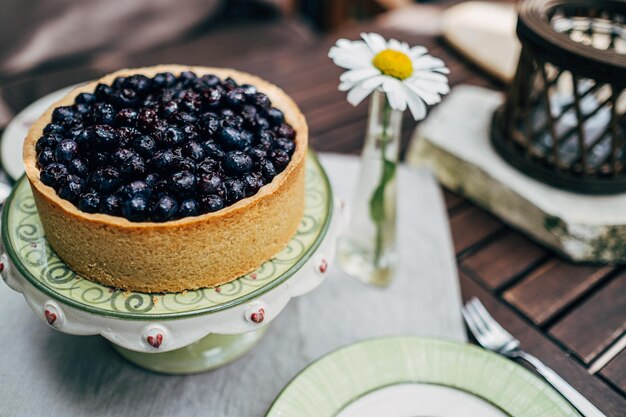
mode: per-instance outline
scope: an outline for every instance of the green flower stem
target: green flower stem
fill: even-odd
[[[374,258],[374,265],[378,268],[382,256],[383,242],[383,229],[386,218],[385,207],[385,193],[387,185],[394,178],[396,167],[396,163],[386,158],[387,145],[391,139],[388,132],[390,123],[390,116],[392,110],[386,95],[384,101],[382,127],[382,134],[379,140],[382,168],[380,182],[374,191],[370,200],[370,216],[375,224],[376,228],[376,232]]]

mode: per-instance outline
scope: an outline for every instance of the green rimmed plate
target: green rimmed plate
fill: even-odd
[[[117,290],[86,280],[71,271],[47,244],[28,182],[24,177],[18,181],[5,205],[2,224],[2,237],[8,255],[19,272],[34,286],[49,296],[71,306],[87,312],[126,319],[152,320],[157,319],[174,319],[221,311],[246,302],[264,294],[287,280],[311,257],[326,235],[332,216],[333,197],[328,178],[314,153],[309,153],[306,168],[306,195],[304,216],[297,232],[285,249],[255,271],[220,287],[170,294],[150,294]]]
[[[440,340],[415,337],[392,337],[369,340],[350,345],[328,354],[307,367],[284,388],[268,411],[266,417],[449,417],[470,416],[493,417],[511,416],[516,417],[559,417],[579,415],[558,393],[526,369],[507,359],[472,345]]]

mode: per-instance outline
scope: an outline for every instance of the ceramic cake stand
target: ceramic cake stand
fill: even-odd
[[[51,249],[45,238],[28,183],[24,178],[17,183],[5,206],[2,224],[3,251],[0,261],[1,274],[8,286],[22,294],[34,313],[50,326],[61,332],[78,335],[103,335],[122,356],[144,368],[165,373],[187,373],[204,371],[229,363],[249,351],[264,334],[269,323],[278,316],[291,298],[309,292],[321,283],[332,260],[340,219],[328,179],[316,158],[311,155],[307,162],[305,214],[297,233],[284,250],[257,270],[230,283],[214,288],[165,294],[149,294],[117,290],[94,283],[78,276],[65,265]]]

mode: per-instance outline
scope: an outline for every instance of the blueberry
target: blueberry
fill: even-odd
[[[127,198],[125,199],[130,199],[136,196],[141,196],[146,198],[146,199],[150,197],[151,193],[151,189],[145,182],[140,180],[136,180],[122,187],[120,191],[121,196]]]
[[[114,149],[118,146],[120,142],[120,138],[118,132],[113,128],[109,126],[105,125],[95,125],[91,129],[90,135],[93,142],[94,147],[100,150],[109,150]]]
[[[207,156],[217,159],[221,159],[224,155],[224,151],[222,149],[219,145],[212,141],[206,141],[201,144]]]
[[[54,162],[55,162],[55,152],[50,149],[51,148],[45,148],[39,152],[37,156],[37,160],[39,167],[44,167]]]
[[[78,146],[76,142],[72,140],[67,139],[60,142],[57,146],[55,150],[55,157],[57,162],[63,163],[67,163],[74,159],[78,154]]]
[[[245,103],[245,98],[243,90],[240,88],[235,88],[227,93],[225,99],[226,103],[230,106],[234,108],[238,108],[242,107]]]
[[[67,168],[62,164],[54,162],[48,165],[43,168],[40,173],[40,179],[44,184],[52,187],[56,189],[62,185],[65,182],[67,174]]]
[[[199,135],[198,131],[193,124],[184,124],[181,129],[187,141],[196,141],[199,139]]]
[[[202,106],[202,101],[199,95],[193,91],[189,91],[182,97],[179,105],[182,110],[191,113],[197,113]]]
[[[295,130],[289,125],[285,123],[282,123],[276,130],[277,136],[286,138],[292,140],[295,138]]]
[[[261,147],[252,147],[247,150],[248,155],[252,158],[252,160],[257,162],[265,158],[266,158],[267,154],[266,150]]]
[[[120,172],[114,168],[110,167],[104,167],[95,170],[90,177],[89,183],[95,190],[105,194],[110,193],[117,190],[120,185],[121,181],[120,176]]]
[[[130,141],[141,134],[139,130],[133,127],[124,126],[117,129],[120,139],[120,146],[127,146]]]
[[[226,79],[222,81],[221,85],[228,91],[230,91],[238,87],[238,85],[236,81],[230,77],[227,77]]]
[[[71,106],[62,106],[54,109],[52,115],[52,122],[60,125],[67,129],[69,127],[77,125],[82,122],[82,118],[80,114]]]
[[[80,198],[78,202],[78,208],[84,212],[89,213],[95,213],[99,210],[100,202],[100,197],[98,193],[94,192],[90,192],[83,194]]]
[[[235,113],[232,109],[228,108],[222,108],[219,112],[220,117],[222,118],[235,117],[236,114]]]
[[[206,196],[202,196],[199,201],[199,204],[203,212],[214,212],[219,210],[224,207],[224,202],[222,198],[216,195],[208,195]]]
[[[200,176],[211,174],[213,174],[218,170],[219,166],[218,162],[214,159],[210,157],[207,157],[197,165],[197,174]]]
[[[107,103],[98,103],[94,105],[93,114],[92,116],[94,124],[110,125],[114,123],[115,119],[116,112],[112,105]]]
[[[242,92],[246,98],[253,98],[257,92],[257,90],[255,86],[248,84],[242,84],[239,88]]]
[[[147,158],[151,157],[154,155],[156,148],[156,144],[154,140],[151,136],[147,135],[143,135],[137,137],[132,140],[131,145],[134,150],[140,155]]]
[[[145,221],[148,217],[148,198],[144,196],[140,195],[136,195],[122,202],[122,215],[127,219],[134,222]]]
[[[108,102],[113,92],[113,89],[109,86],[105,84],[99,83],[96,87],[94,93],[98,101],[104,102]]]
[[[174,218],[178,211],[178,203],[172,196],[164,195],[155,203],[150,212],[151,220],[157,222],[164,222],[170,220]]]
[[[132,156],[136,154],[131,150],[126,148],[117,148],[111,155],[110,159],[112,164],[116,166],[119,166],[129,159]]]
[[[153,85],[153,81],[145,75],[141,74],[136,74],[128,77],[124,80],[124,87],[128,89],[132,90],[141,95],[147,94]]]
[[[241,116],[235,115],[233,116],[225,116],[221,118],[220,123],[221,127],[224,128],[233,128],[237,130],[242,130],[243,128],[244,120]]]
[[[223,88],[219,87],[212,87],[202,92],[202,96],[207,107],[216,108],[220,103],[223,97],[224,93]]]
[[[159,103],[159,97],[152,94],[148,94],[143,100],[140,105],[141,107],[148,108],[155,108]]]
[[[200,161],[204,159],[205,154],[204,150],[201,145],[196,142],[187,142],[182,148],[182,155],[190,158],[196,161]]]
[[[71,202],[75,204],[78,202],[84,190],[84,187],[83,183],[74,181],[68,181],[60,188],[58,193],[60,197]]]
[[[158,175],[152,173],[150,174],[149,174],[145,177],[144,182],[151,188],[153,188],[159,180],[159,179]]]
[[[128,126],[132,127],[136,125],[137,120],[138,116],[138,112],[134,109],[130,108],[124,108],[117,112],[115,119],[116,119],[117,125],[122,126]]]
[[[271,102],[270,100],[265,94],[261,93],[256,93],[252,99],[252,103],[257,107],[265,109],[271,107]]]
[[[92,110],[91,106],[83,103],[78,103],[74,105],[74,106],[76,110],[80,115],[82,120],[83,116],[89,115]]]
[[[179,125],[192,124],[196,123],[198,119],[198,117],[193,114],[186,112],[181,111],[171,116],[171,120]]]
[[[288,153],[280,149],[275,149],[270,151],[268,155],[274,166],[278,172],[282,171],[286,168],[289,163],[290,159]]]
[[[146,174],[146,165],[144,160],[140,155],[134,154],[121,164],[120,168],[120,172],[124,177],[132,179],[142,177]]]
[[[156,152],[154,157],[149,160],[149,166],[151,166],[153,170],[157,171],[159,173],[165,173],[170,171],[173,167],[175,157],[171,150],[166,150],[162,151]]]
[[[268,183],[272,181],[272,180],[277,174],[276,168],[275,167],[271,161],[267,159],[260,161],[259,164],[260,171],[264,178]]]
[[[126,77],[121,76],[117,76],[119,77],[116,77],[111,85],[114,90],[118,90],[124,88],[124,82],[126,81]]]
[[[283,112],[276,108],[271,108],[267,110],[267,118],[273,126],[280,126],[284,121],[284,116]]]
[[[206,74],[199,78],[202,80],[203,84],[209,87],[214,87],[220,84],[220,78],[213,74]]]
[[[48,134],[55,133],[61,134],[61,135],[65,133],[65,129],[62,125],[55,123],[48,123],[50,124],[46,125],[43,131],[44,134]]]
[[[207,135],[211,136],[217,133],[220,128],[220,120],[217,114],[211,112],[207,112],[202,115],[198,120],[198,125],[201,131]]]
[[[245,187],[243,182],[239,180],[235,179],[224,181],[225,197],[226,202],[230,205],[244,198],[245,196]]]
[[[160,141],[159,141],[161,145],[166,147],[173,148],[181,145],[184,141],[184,136],[181,130],[177,128],[173,127],[168,127],[160,133],[159,137]]]
[[[226,149],[237,150],[242,150],[251,145],[251,138],[242,134],[241,132],[231,127],[227,127],[222,129],[219,135],[220,144],[222,144]]]
[[[84,104],[94,104],[97,100],[97,98],[95,94],[87,93],[83,92],[83,93],[78,94],[75,99],[75,103]]]
[[[198,215],[200,212],[200,207],[197,201],[193,199],[186,199],[180,204],[178,212],[178,217],[189,217]]]
[[[245,189],[245,193],[246,197],[253,195],[257,193],[259,189],[265,185],[263,178],[260,174],[247,174],[243,179]]]
[[[212,194],[216,194],[218,195],[222,193],[222,181],[219,175],[214,173],[205,175],[199,178],[198,183],[198,188],[201,194],[205,195]]]
[[[111,157],[109,153],[103,152],[96,152],[89,155],[88,164],[91,170],[92,169],[109,165]]]
[[[197,165],[193,159],[181,156],[175,156],[173,164],[173,169],[176,171],[188,171],[194,173],[197,169]]]
[[[226,173],[235,176],[240,176],[250,172],[252,168],[252,159],[246,154],[240,151],[232,151],[225,154],[222,165]]]
[[[256,119],[255,120],[255,125],[257,129],[257,131],[261,131],[266,130],[271,128],[271,125],[267,118],[257,115]]]
[[[159,114],[163,117],[168,118],[175,114],[179,111],[178,105],[175,101],[170,101],[163,104],[159,107]]]
[[[170,87],[175,84],[176,80],[176,78],[172,73],[166,72],[164,73],[160,73],[156,75],[153,79],[153,83],[154,87],[159,88],[163,88]]]
[[[140,100],[138,94],[134,89],[125,88],[124,89],[114,92],[112,96],[113,103],[116,107],[121,108],[130,108],[134,107],[138,105]]]
[[[139,111],[138,120],[138,127],[146,132],[151,132],[154,128],[158,119],[157,113],[154,109],[150,108],[144,108]]]
[[[63,136],[57,133],[49,133],[39,138],[36,144],[36,152],[38,153],[44,149],[48,148],[53,149],[64,139]]]
[[[68,167],[68,173],[84,178],[87,176],[89,171],[87,163],[84,159],[80,158],[76,158],[69,162]]]
[[[265,150],[269,150],[271,147],[276,138],[275,134],[272,132],[268,130],[263,130],[258,133],[258,136],[256,141],[259,147]]]
[[[274,145],[275,149],[280,149],[286,152],[289,156],[293,155],[293,154],[295,150],[295,142],[282,138],[280,138],[275,141]]]
[[[195,175],[187,171],[180,171],[172,175],[168,181],[168,187],[175,195],[180,196],[184,196],[191,195],[195,189],[197,181]]]
[[[197,79],[197,76],[194,72],[190,71],[184,71],[182,72],[181,72],[178,78],[182,82],[183,86],[187,87],[191,87],[192,86],[195,79]]]
[[[118,195],[114,194],[110,194],[101,200],[100,207],[100,212],[110,215],[116,216],[121,213],[122,201]]]

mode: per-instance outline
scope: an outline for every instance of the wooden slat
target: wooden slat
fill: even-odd
[[[488,287],[498,289],[509,283],[521,274],[538,264],[547,254],[545,250],[519,233],[510,230],[477,252],[472,254],[463,260],[462,266],[472,271],[475,276],[480,278]]]
[[[604,278],[612,269],[611,267],[601,267],[578,265],[559,259],[553,259],[540,267],[523,280],[512,287],[504,293],[504,298],[525,314],[531,320],[538,325],[544,324],[585,293],[592,287]]]
[[[465,202],[462,197],[449,190],[445,188],[442,188],[444,199],[445,204],[448,211],[453,210],[463,205]]]
[[[624,350],[619,354],[605,366],[600,373],[604,377],[622,391],[622,394],[626,396],[626,350]]]
[[[503,228],[503,225],[493,217],[482,210],[474,206],[468,206],[467,208],[457,213],[451,218],[450,224],[454,243],[455,253],[459,254],[487,238]]]
[[[607,383],[589,375],[585,367],[576,360],[563,354],[559,347],[539,331],[517,315],[511,308],[488,292],[465,274],[461,273],[460,278],[461,289],[464,301],[474,296],[478,297],[495,319],[517,338],[520,340],[522,348],[537,357],[550,367],[601,410],[608,417],[623,417],[626,409],[626,399],[611,388]]]
[[[589,363],[623,333],[626,329],[626,272],[623,272],[573,311],[557,323],[550,329],[550,333],[562,342],[586,363]]]

